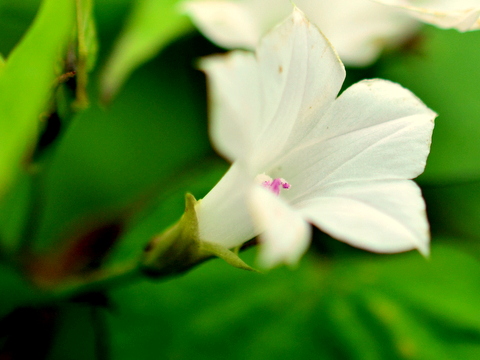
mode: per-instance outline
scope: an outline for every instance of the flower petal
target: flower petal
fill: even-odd
[[[207,75],[210,99],[210,136],[217,151],[231,161],[245,157],[247,151],[251,150],[254,141],[260,131],[261,121],[260,117],[261,111],[260,105],[261,95],[258,68],[255,58],[252,53],[237,51],[220,56],[212,56],[202,59],[200,64],[202,69]]]
[[[412,16],[423,21],[442,28],[454,28],[462,32],[480,29],[480,1],[476,0],[431,0],[418,4],[418,2],[406,0],[376,0],[377,2],[396,7],[406,11]]]
[[[239,163],[235,163],[209,193],[201,200],[197,203],[196,208],[199,230],[199,236],[201,240],[222,245],[227,248],[235,247],[252,238],[260,232],[253,224],[246,200],[246,195],[251,187],[255,186],[251,178],[246,175]]]
[[[345,71],[342,63],[328,41],[315,26],[309,23],[302,12],[295,8],[291,16],[265,36],[260,43],[257,53],[262,90],[262,103],[263,107],[261,116],[264,126],[254,150],[254,154],[265,154],[264,163],[268,162],[282,151],[288,141],[292,143],[298,142],[316,123],[304,121],[313,113],[323,113],[334,100],[338,93],[345,77]]]
[[[261,245],[259,259],[261,265],[269,268],[277,265],[281,263],[291,264],[295,264],[306,251],[310,242],[311,229],[309,224],[302,218],[300,214],[293,209],[286,203],[270,192],[258,186],[252,189],[250,201],[252,215],[258,227],[263,230],[260,236]]]
[[[357,247],[371,251],[385,253],[391,253],[409,250],[416,248],[424,255],[429,254],[429,228],[423,199],[419,187],[412,181],[407,180],[403,181],[389,181],[340,184],[324,190],[321,195],[297,205],[302,214],[310,221],[322,230],[335,238]]]
[[[255,48],[262,33],[250,11],[250,9],[243,4],[234,2],[214,0],[208,0],[204,1],[188,1],[181,4],[182,10],[189,15],[195,25],[207,37],[220,46],[227,48],[236,48],[253,49]]]
[[[333,1],[309,0],[297,0],[293,3],[305,13],[312,23],[319,27],[326,36],[332,43],[345,63],[352,66],[366,66],[375,61],[384,48],[403,42],[415,33],[418,28],[418,22],[408,15],[400,12],[395,8],[384,6],[368,0],[337,0]],[[220,46],[228,48],[237,48],[254,49],[261,37],[277,23],[283,20],[291,11],[291,0],[242,0],[238,1],[216,0],[200,0],[183,2],[183,8],[195,24],[207,37]]]
[[[353,85],[338,98],[302,145],[274,165],[268,173],[272,177],[285,177],[293,187],[286,195],[291,202],[325,186],[338,182],[395,179],[410,179],[419,175],[424,169],[430,145],[434,119],[436,115],[409,91],[396,84],[382,80],[367,80]]]
[[[384,49],[402,43],[415,34],[419,27],[419,22],[408,15],[401,12],[394,8],[385,6],[368,0],[337,0],[333,1],[319,0],[296,0],[296,5],[303,10],[312,23],[317,25],[333,45],[342,60],[346,65],[360,67],[369,65],[375,61]]]
[[[246,162],[251,165],[253,175],[262,171],[266,164],[281,153],[287,142],[298,142],[316,123],[304,121],[313,113],[322,114],[334,100],[342,84],[345,74],[344,68],[333,49],[317,28],[311,25],[300,10],[295,9],[290,17],[264,37],[257,50],[257,64],[253,55],[243,52],[234,52],[226,55],[205,58],[200,65],[207,74],[211,95],[211,137],[217,149],[231,161],[248,158]]]

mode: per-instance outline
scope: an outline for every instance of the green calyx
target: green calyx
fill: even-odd
[[[142,261],[142,271],[152,277],[161,277],[179,274],[184,272],[197,265],[213,257],[219,257],[231,265],[238,268],[251,271],[256,271],[245,263],[236,253],[221,245],[199,239],[198,222],[195,207],[197,201],[192,194],[187,193],[185,197],[185,212],[178,222],[161,234],[153,238],[145,250],[144,257]]]

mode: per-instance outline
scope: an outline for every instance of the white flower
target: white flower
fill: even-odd
[[[307,16],[312,22],[318,26],[335,47],[343,62],[352,66],[365,66],[374,62],[385,47],[391,47],[404,41],[417,31],[419,22],[394,8],[382,5],[369,0],[297,0],[293,1]],[[292,4],[291,0],[194,0],[184,3],[183,7],[203,34],[220,46],[231,49],[236,48],[255,49],[260,38],[272,27],[286,18],[291,12]]]
[[[411,180],[423,171],[429,150],[435,114],[409,91],[396,84],[382,80],[366,80],[352,86],[337,97],[345,76],[344,68],[332,47],[315,26],[311,25],[300,11],[295,9],[291,16],[262,39],[255,53],[237,51],[204,59],[201,66],[206,73],[211,97],[211,138],[217,150],[234,164],[215,187],[197,205],[200,239],[230,247],[234,247],[259,234],[262,245],[260,258],[264,265],[271,266],[281,262],[295,263],[307,249],[310,236],[309,222],[336,238],[355,246],[377,252],[398,252],[416,248],[426,255],[429,250],[429,232],[424,203],[418,186]]]
[[[426,22],[442,28],[454,28],[462,32],[480,29],[480,0],[377,0],[378,2],[396,7],[404,10],[414,17]]]

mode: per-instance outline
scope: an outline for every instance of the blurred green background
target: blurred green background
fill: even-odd
[[[415,252],[393,255],[378,255],[356,250],[315,231],[312,249],[296,269],[280,268],[261,274],[236,270],[220,260],[209,261],[183,276],[158,282],[145,280],[104,291],[84,294],[67,301],[45,302],[10,257],[25,246],[45,260],[28,271],[67,271],[75,266],[90,269],[117,265],[139,257],[150,238],[177,220],[183,212],[183,195],[187,190],[200,199],[219,179],[228,165],[212,151],[207,134],[205,76],[194,68],[198,57],[221,51],[196,32],[184,17],[175,14],[175,1],[99,0],[93,5],[99,48],[88,86],[90,107],[76,112],[60,108],[57,130],[44,126],[38,136],[57,135],[52,143],[34,151],[33,172],[19,171],[0,203],[0,340],[0,359],[397,359],[480,359],[480,247],[478,243],[480,232],[480,91],[480,32],[461,33],[425,26],[413,43],[396,52],[386,54],[368,69],[347,69],[347,85],[364,78],[378,77],[393,80],[410,89],[438,114],[432,148],[425,173],[418,180],[426,198],[433,236],[431,257],[427,260]],[[0,52],[6,59],[35,17],[40,0],[4,0],[0,2]],[[80,239],[93,239],[96,245],[80,255],[86,258],[71,266],[58,250]],[[68,81],[58,90],[58,107],[74,98],[72,83]],[[248,264],[255,264],[255,251],[251,248],[244,256]],[[112,100],[107,106],[99,100]]]

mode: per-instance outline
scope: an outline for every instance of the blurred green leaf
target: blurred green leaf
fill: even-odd
[[[116,94],[131,72],[135,70],[138,66],[152,58],[155,54],[172,40],[185,32],[191,26],[184,15],[180,13],[177,7],[178,0],[136,0],[132,11],[125,27],[119,38],[105,67],[101,79],[101,96],[104,101],[109,102]]]
[[[433,233],[457,237],[467,240],[457,244],[462,247],[464,243],[480,241],[480,181],[471,182],[445,185],[446,186],[424,186],[423,193],[426,200],[431,228]],[[471,248],[478,254],[480,254],[480,246]]]
[[[20,1],[16,0],[2,0],[0,3],[0,52],[5,58],[18,43],[34,19],[41,2],[41,0],[24,0]]]
[[[195,47],[182,43],[171,47],[163,52],[161,57],[141,68],[130,80],[117,99],[106,109],[93,105],[74,119],[60,142],[46,178],[46,202],[42,225],[36,243],[39,249],[45,249],[61,239],[67,227],[75,221],[77,226],[83,226],[79,220],[88,215],[103,218],[112,218],[106,213],[122,209],[143,197],[151,198],[160,192],[169,192],[178,181],[178,173],[182,168],[188,176],[187,164],[199,162],[210,150],[207,133],[203,75],[191,67],[193,54],[184,50],[193,51]],[[141,247],[148,239],[140,239]]]
[[[389,356],[382,346],[378,346],[378,338],[371,332],[369,324],[364,321],[364,316],[358,313],[355,299],[347,295],[333,294],[325,299],[322,317],[323,319],[322,324],[327,328],[330,333],[330,346],[332,346],[332,353],[341,358],[354,360],[355,359],[361,360],[380,359]],[[321,329],[325,332],[326,329]]]
[[[44,109],[47,101],[51,95],[55,77],[55,68],[62,54],[61,52],[71,34],[73,23],[74,6],[70,0],[45,0],[33,24],[25,36],[8,58],[0,77],[0,142],[1,146],[0,157],[0,196],[2,196],[18,170],[20,164],[27,152],[33,148],[40,120],[40,114]]]
[[[364,328],[377,343],[376,348],[385,353],[371,359],[451,359],[455,358],[474,359],[479,356],[480,323],[479,310],[475,300],[480,292],[480,285],[477,280],[480,275],[480,262],[469,254],[444,245],[433,246],[430,262],[415,254],[402,255],[387,257],[374,256],[368,261],[353,261],[339,265],[336,276],[344,279],[336,286],[332,286],[327,296],[333,299],[332,304],[339,297],[349,297],[355,316],[360,318]],[[464,345],[470,345],[471,353],[464,358],[458,350]],[[338,341],[348,344],[347,337],[341,336]]]
[[[303,338],[305,327],[305,315],[314,307],[316,298],[310,296],[309,286],[305,289],[305,278],[297,273],[284,269],[278,271],[274,281],[261,275],[240,271],[218,261],[213,261],[186,275],[169,282],[156,284],[148,283],[140,284],[116,291],[113,298],[117,311],[109,317],[112,333],[112,354],[115,359],[129,359],[135,356],[145,359],[169,358],[176,359],[246,359],[311,358],[312,348],[305,345],[314,338]],[[126,324],[140,330],[143,336],[133,337],[126,332]],[[272,333],[276,334],[275,344],[270,341]],[[285,291],[284,286],[290,286],[289,291]],[[281,276],[285,282],[278,281]]]
[[[110,255],[109,260],[109,264],[123,263],[140,257],[144,250],[144,246],[154,237],[178,221],[182,215],[185,207],[184,195],[188,192],[193,193],[200,198],[204,196],[216,183],[227,170],[228,166],[225,162],[217,159],[209,161],[205,160],[200,164],[187,164],[184,170],[177,173],[175,177],[177,179],[168,192],[157,197],[148,208],[137,216],[133,225],[117,245]]]
[[[49,354],[47,360],[62,360],[66,359],[70,360],[101,359],[105,359],[105,354],[101,358],[99,352],[105,352],[106,349],[102,351],[102,347],[98,348],[99,343],[109,341],[105,333],[102,333],[103,328],[101,323],[98,323],[101,309],[97,309],[92,306],[72,303],[70,304],[63,304],[59,309],[57,314],[56,335]]]
[[[438,328],[431,329],[431,333],[442,332],[459,332],[468,328],[479,337],[480,319],[477,315],[478,307],[474,300],[478,297],[479,289],[478,280],[479,271],[478,260],[460,251],[452,251],[447,248],[436,248],[436,260],[431,262],[435,265],[411,266],[416,265],[408,262],[395,264],[395,273],[386,271],[383,279],[382,288],[384,295],[391,301],[403,303],[406,309],[426,323],[432,323],[443,324]],[[400,280],[398,274],[402,269],[404,278]],[[422,275],[419,280],[418,275]]]
[[[2,250],[11,255],[16,249],[21,238],[23,229],[28,212],[28,207],[30,203],[30,198],[32,185],[29,178],[26,174],[21,172],[15,183],[6,194],[0,203],[0,251]]]
[[[219,261],[212,261],[180,278],[160,284],[142,283],[112,292],[117,311],[109,316],[112,334],[113,357],[120,360],[135,357],[146,359],[168,358],[173,359],[309,359],[313,358],[374,360],[393,359],[477,359],[480,355],[480,312],[477,301],[480,290],[480,262],[468,254],[445,245],[433,246],[431,261],[414,252],[396,255],[379,255],[364,253],[359,255],[329,259],[306,257],[297,271],[281,268],[264,275],[238,271]],[[132,327],[138,329],[136,334],[131,332]]]
[[[22,306],[34,301],[34,300],[38,294],[30,285],[22,275],[7,265],[0,262],[0,319],[18,306]]]
[[[449,181],[470,180],[480,177],[480,167],[478,161],[480,154],[480,106],[478,86],[478,65],[480,61],[480,32],[460,33],[454,30],[445,30],[432,27],[428,27],[419,40],[419,45],[411,53],[401,56],[390,57],[383,63],[383,67],[377,76],[389,79],[398,82],[411,90],[430,107],[439,114],[434,131],[432,146],[425,173],[421,178],[423,181],[444,183]]]

